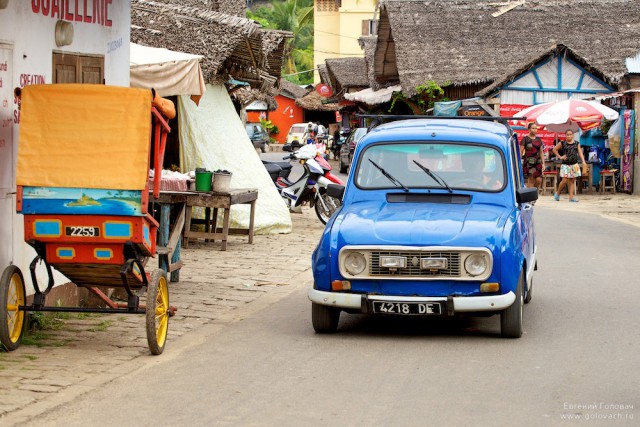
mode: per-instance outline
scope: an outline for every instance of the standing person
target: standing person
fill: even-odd
[[[527,181],[527,187],[537,187],[540,191],[542,184],[542,173],[545,169],[545,163],[543,147],[543,141],[537,136],[538,126],[535,122],[528,125],[529,134],[523,138],[520,143],[521,147],[521,154],[523,161],[523,173]]]
[[[568,186],[569,202],[579,202],[574,198],[576,178],[581,177],[581,169],[578,163],[580,159],[583,168],[587,166],[584,157],[579,141],[574,141],[574,132],[570,129],[566,131],[566,140],[559,143],[553,148],[553,154],[562,161],[560,176],[562,180],[558,186],[557,193],[554,193],[554,199],[559,202],[560,198],[559,195],[566,185]],[[558,151],[561,147],[564,154],[560,156]]]
[[[305,144],[307,144],[312,143],[314,139],[315,141],[316,132],[317,132],[312,122],[309,122],[306,128],[302,138]]]

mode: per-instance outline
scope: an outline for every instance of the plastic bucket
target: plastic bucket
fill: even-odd
[[[196,191],[212,191],[212,180],[213,172],[195,172],[195,185]]]
[[[213,192],[228,192],[230,188],[230,183],[232,175],[231,173],[227,174],[223,173],[214,173],[213,186]]]

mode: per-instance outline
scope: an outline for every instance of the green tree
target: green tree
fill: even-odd
[[[314,64],[313,57],[313,0],[277,0],[269,7],[265,6],[257,8],[254,12],[247,10],[248,19],[254,19],[267,28],[289,31],[293,33],[293,38],[288,41],[287,52],[283,66],[283,74],[293,74],[305,70],[312,70]],[[301,84],[312,83],[313,72],[293,76],[288,80]]]
[[[388,111],[392,113],[397,102],[403,102],[410,108],[413,114],[418,115],[426,115],[428,110],[434,107],[434,103],[440,101],[448,101],[449,99],[444,96],[444,90],[434,80],[429,80],[424,83],[416,87],[416,94],[409,98],[403,92],[397,92],[392,95],[392,103]],[[442,86],[446,86],[450,84],[449,82],[445,82]]]

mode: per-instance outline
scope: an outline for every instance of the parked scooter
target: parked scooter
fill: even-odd
[[[280,177],[276,180],[276,185],[282,197],[290,211],[300,213],[302,206],[307,200],[314,209],[321,223],[326,224],[330,217],[341,206],[341,200],[328,196],[326,190],[328,185],[332,183],[344,185],[342,181],[330,172],[332,168],[326,160],[319,154],[315,144],[308,144],[282,159],[297,160],[303,165],[304,171],[302,175],[297,181],[293,182],[286,178]],[[288,146],[282,149],[290,149]]]
[[[283,178],[287,179],[291,173],[292,167],[291,163],[289,161],[285,162],[281,162],[273,161],[261,160],[275,185],[278,178]]]

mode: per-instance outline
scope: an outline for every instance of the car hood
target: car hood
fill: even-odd
[[[456,246],[483,246],[492,247],[498,243],[506,220],[510,212],[509,207],[485,204],[403,203],[390,203],[384,202],[359,202],[343,208],[337,222],[342,244],[375,245]]]

